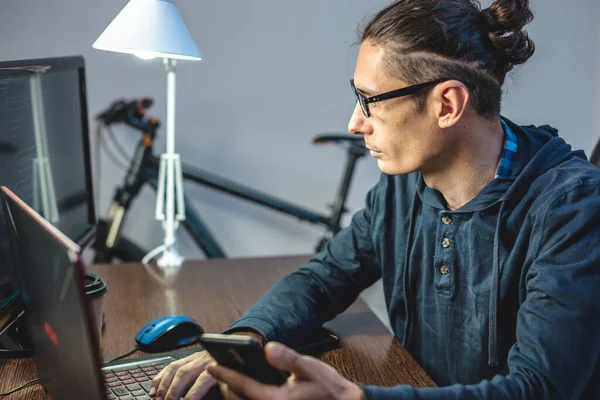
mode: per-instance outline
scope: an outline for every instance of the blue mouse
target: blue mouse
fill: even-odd
[[[139,330],[135,337],[136,342],[140,350],[150,353],[161,352],[180,347],[186,346],[197,342],[200,336],[204,331],[200,324],[191,318],[184,316],[173,315],[158,318],[149,322]]]

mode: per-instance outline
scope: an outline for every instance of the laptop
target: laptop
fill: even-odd
[[[22,296],[32,340],[37,371],[42,386],[55,399],[102,399],[151,399],[147,394],[151,386],[151,379],[163,368],[171,362],[197,352],[199,348],[189,349],[103,365],[99,351],[99,340],[84,286],[84,267],[81,260],[79,246],[48,222],[7,188],[1,187],[9,226],[14,239],[16,254],[20,258],[19,269]]]

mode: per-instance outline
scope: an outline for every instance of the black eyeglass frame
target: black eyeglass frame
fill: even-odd
[[[378,102],[410,95],[414,94],[427,87],[435,85],[450,80],[454,80],[454,78],[441,78],[435,80],[414,85],[394,90],[369,97],[367,97],[358,91],[354,84],[354,79],[350,79],[351,86],[356,96],[356,98],[360,105],[364,115],[368,118],[371,116],[370,110],[368,105],[372,103]],[[476,86],[471,83],[462,82],[471,92]]]

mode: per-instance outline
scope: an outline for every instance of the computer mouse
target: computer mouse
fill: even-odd
[[[161,352],[196,343],[201,335],[204,331],[200,324],[194,320],[185,316],[173,315],[158,318],[149,322],[139,330],[135,337],[136,342],[140,350],[151,353]]]

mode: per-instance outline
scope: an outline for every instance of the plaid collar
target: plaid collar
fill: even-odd
[[[511,173],[513,162],[514,157],[517,151],[517,137],[507,124],[501,119],[502,126],[504,131],[504,142],[503,149],[499,163],[496,173],[495,178],[504,177],[509,177]]]

